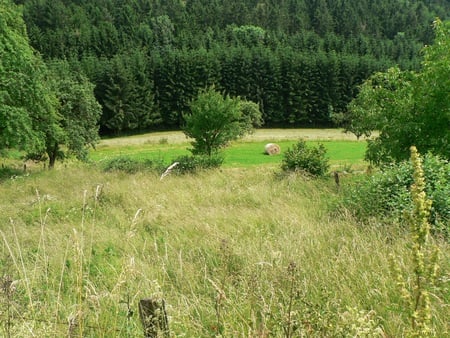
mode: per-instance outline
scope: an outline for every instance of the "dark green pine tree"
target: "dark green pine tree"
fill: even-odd
[[[127,129],[130,118],[128,115],[132,113],[130,104],[131,102],[130,98],[133,90],[132,75],[129,70],[123,63],[121,56],[116,56],[109,64],[103,79],[102,80],[104,88],[104,95],[101,99],[101,103],[103,107],[103,113],[102,115],[101,124],[109,130],[115,133],[119,133]]]
[[[137,50],[129,56],[128,63],[130,66],[133,78],[130,93],[130,100],[129,107],[131,113],[127,115],[128,119],[127,124],[127,128],[131,130],[149,130],[149,128],[158,126],[162,121],[161,117],[157,108],[154,103],[154,88],[151,71],[146,55],[141,50]]]

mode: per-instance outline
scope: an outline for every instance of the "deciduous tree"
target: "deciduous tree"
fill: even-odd
[[[435,25],[436,38],[435,42],[424,50],[424,60],[422,64],[422,69],[418,72],[408,72],[393,68],[384,73],[377,73],[372,76],[363,84],[357,97],[350,105],[350,118],[347,129],[358,136],[364,135],[369,136],[375,131],[379,132],[377,136],[369,140],[366,158],[376,164],[407,159],[409,146],[414,145],[423,153],[430,151],[437,155],[449,158],[450,150],[450,93],[448,89],[450,85],[450,56],[448,52],[450,48],[450,23],[443,23],[436,20]]]
[[[98,133],[99,126],[98,124],[101,114],[101,107],[95,98],[94,93],[94,85],[79,71],[75,72],[71,70],[68,63],[64,61],[57,61],[49,65],[52,75],[53,89],[56,94],[59,103],[57,107],[60,118],[58,132],[46,133],[45,143],[46,147],[45,150],[49,160],[49,167],[52,168],[58,158],[61,159],[69,155],[73,155],[78,159],[85,160],[87,156],[88,147],[94,147],[99,138]]]
[[[226,145],[231,141],[239,138],[252,131],[254,126],[260,125],[261,121],[261,114],[256,104],[242,101],[238,98],[233,98],[227,95],[224,96],[212,87],[200,93],[196,99],[190,104],[191,113],[184,115],[185,122],[184,133],[189,137],[194,138],[192,151],[193,155],[200,154],[211,156]]]
[[[20,9],[8,0],[1,0],[0,5],[0,149],[17,147],[32,152],[40,152],[45,149],[45,134],[50,133],[57,133],[59,128],[56,112],[56,99],[50,89],[46,80],[46,72],[44,63],[29,45],[25,27]]]

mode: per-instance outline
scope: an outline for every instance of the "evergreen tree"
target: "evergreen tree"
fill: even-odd
[[[357,85],[375,71],[384,71],[390,66],[397,65],[404,70],[418,70],[420,66],[420,48],[432,42],[433,34],[431,24],[435,17],[450,18],[450,5],[449,1],[387,1],[273,0],[218,1],[198,0],[181,1],[141,0],[96,0],[88,1],[42,0],[15,0],[22,4],[31,44],[47,59],[69,59],[90,60],[100,68],[87,71],[90,80],[95,83],[96,98],[102,105],[101,131],[128,131],[159,127],[177,128],[183,123],[182,114],[188,110],[189,103],[199,89],[214,83],[226,92],[259,102],[267,124],[321,125],[330,123],[330,114],[346,114],[346,106],[357,91]]]

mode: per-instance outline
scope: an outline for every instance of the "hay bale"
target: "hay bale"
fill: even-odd
[[[265,153],[268,155],[276,155],[280,153],[280,146],[276,144],[272,143],[269,143],[265,145]]]

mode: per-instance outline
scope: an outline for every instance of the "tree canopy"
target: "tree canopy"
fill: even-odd
[[[423,50],[424,58],[421,70],[416,72],[410,71],[402,71],[397,68],[392,68],[385,72],[372,75],[361,87],[359,94],[350,104],[349,124],[346,128],[358,136],[363,135],[370,136],[374,131],[379,134],[368,141],[367,159],[376,164],[407,159],[409,155],[409,149],[413,144],[423,153],[430,151],[437,155],[450,158],[450,62],[450,23],[444,23],[438,20],[434,24],[436,35],[434,43]]]
[[[430,145],[416,143],[420,150],[433,148],[444,154],[448,147],[446,131],[430,129],[434,122],[445,125],[447,116],[436,112],[445,111],[446,65],[448,58],[433,40],[444,42],[441,36],[447,29],[431,29],[434,17],[450,18],[450,3],[444,0],[420,1],[361,1],[301,0],[285,1],[251,0],[226,2],[198,0],[179,1],[83,0],[74,2],[59,0],[16,0],[17,7],[11,1],[1,0],[0,118],[1,124],[0,148],[21,146],[38,157],[44,150],[52,160],[62,155],[61,148],[80,157],[85,148],[94,142],[98,122],[100,133],[113,134],[182,127],[192,101],[200,90],[214,85],[220,93],[256,103],[266,126],[309,127],[334,125],[333,115],[349,119],[349,103],[361,92],[352,105],[352,128],[359,134],[379,125],[369,126],[380,112],[377,106],[364,107],[363,98],[373,94],[383,100],[383,95],[394,96],[383,104],[390,109],[391,126],[404,126],[405,142],[396,146],[402,154],[411,140],[410,135],[421,134]],[[385,130],[369,147],[372,159],[398,157],[393,149],[388,151],[377,144],[394,134]],[[53,75],[45,69],[57,60],[69,63],[67,77],[50,80]],[[358,122],[357,106],[369,112],[367,120]],[[405,106],[420,113],[424,120],[412,119],[410,110],[403,111]],[[89,126],[73,122],[88,115]],[[67,111],[72,105],[86,109],[77,113]],[[100,117],[98,107],[91,96],[92,91],[101,108]],[[423,54],[418,53],[425,45],[430,45]],[[362,82],[372,75],[371,80],[359,88]],[[70,97],[73,101],[70,105],[63,103]],[[380,82],[383,90],[375,91]],[[87,100],[82,104],[75,99]]]
[[[89,146],[93,147],[99,138],[98,131],[99,127],[98,122],[101,115],[101,107],[95,98],[94,93],[94,85],[80,72],[76,73],[70,69],[69,63],[62,61],[55,61],[48,64],[51,72],[53,85],[52,90],[56,94],[58,101],[57,110],[60,117],[59,126],[60,128],[58,133],[50,133],[46,135],[46,153],[49,159],[49,166],[53,167],[57,158],[62,159],[68,155],[72,155],[81,160],[85,160],[87,156],[87,149]],[[60,148],[63,144],[66,150],[65,152]]]
[[[61,150],[61,145],[65,145],[66,154],[73,154],[79,158],[85,158],[87,145],[93,145],[98,138],[98,123],[101,113],[101,108],[96,99],[93,91],[94,87],[80,69],[75,73],[71,70],[67,61],[48,61],[46,65],[30,45],[20,9],[9,0],[1,0],[0,5],[0,139],[0,150],[10,148],[18,148],[24,150],[29,158],[43,160],[47,156],[49,160],[49,166],[53,168],[56,158],[63,158],[65,153]]]
[[[55,108],[56,102],[55,96],[50,90],[47,83],[45,66],[39,56],[35,54],[29,44],[24,23],[19,9],[9,1],[2,0],[0,4],[0,149],[15,147],[21,148],[31,152],[42,151],[45,147],[45,134],[49,132],[56,132],[58,120]]]
[[[375,72],[384,72],[390,67],[398,65],[401,70],[418,70],[420,66],[420,49],[426,44],[431,44],[433,37],[432,22],[435,17],[449,18],[450,4],[448,0],[415,1],[367,0],[332,1],[328,0],[297,0],[283,1],[261,0],[220,1],[190,0],[185,1],[115,0],[66,1],[62,0],[15,0],[22,5],[31,45],[40,52],[45,60],[66,59],[72,64],[78,63],[95,87],[95,97],[102,107],[100,126],[101,133],[139,132],[165,128],[179,128],[183,122],[182,115],[189,111],[189,104],[196,96],[199,89],[212,85],[231,96],[238,96],[258,104],[266,126],[288,126],[293,127],[333,125],[332,115],[337,114],[347,115],[347,104],[354,98],[362,81]]]
[[[243,101],[238,98],[232,98],[228,95],[224,96],[213,88],[209,88],[199,94],[197,98],[190,103],[191,113],[184,115],[185,122],[184,133],[189,137],[194,138],[192,153],[211,156],[225,146],[231,141],[239,138],[252,131],[253,127],[260,125],[261,121],[261,114],[256,104],[249,102]]]

